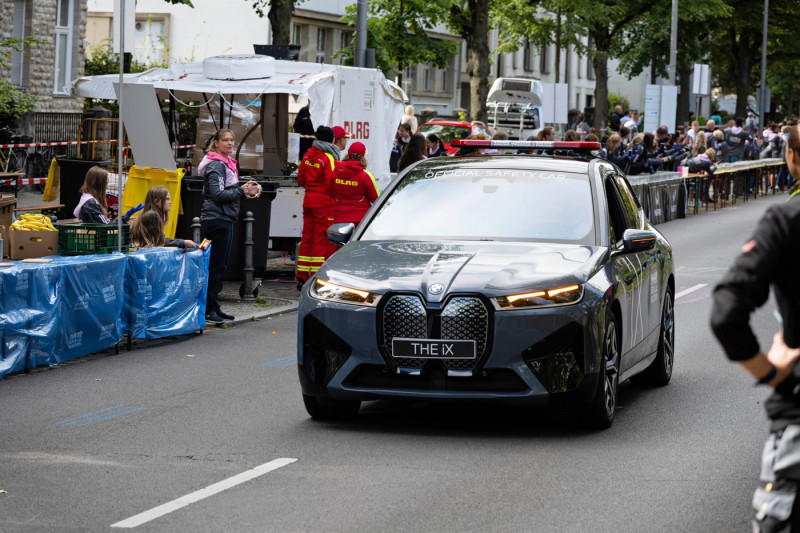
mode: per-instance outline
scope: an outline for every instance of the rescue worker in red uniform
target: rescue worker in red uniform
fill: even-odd
[[[334,223],[351,223],[358,225],[370,207],[380,195],[374,176],[366,170],[367,162],[365,158],[367,151],[365,145],[360,142],[355,142],[350,146],[347,157],[336,166],[333,193],[335,204]]]
[[[299,185],[306,189],[303,204],[303,226],[300,245],[297,258],[297,270],[298,290],[312,276],[316,273],[327,258],[335,251],[336,247],[327,238],[327,229],[334,221],[334,202],[332,194],[332,187],[336,163],[340,158],[340,151],[346,144],[349,134],[341,127],[330,128],[325,126],[319,126],[314,134],[316,138],[299,165],[297,177]],[[339,133],[339,138],[335,139],[335,133]]]

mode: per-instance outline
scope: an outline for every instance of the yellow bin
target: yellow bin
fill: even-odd
[[[125,186],[120,213],[124,213],[141,203],[143,204],[147,193],[152,186],[164,186],[169,190],[171,201],[171,209],[164,229],[167,238],[175,238],[175,232],[181,204],[180,195],[181,181],[186,171],[182,168],[172,171],[156,168],[131,166]],[[138,216],[141,211],[134,216]]]

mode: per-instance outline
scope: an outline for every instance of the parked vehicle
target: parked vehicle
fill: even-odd
[[[497,78],[492,85],[487,97],[487,104],[488,122],[494,131],[503,131],[508,134],[509,139],[524,140],[536,135],[543,126],[542,119],[543,92],[541,83],[537,80],[518,78]]]
[[[432,119],[419,127],[416,133],[427,135],[433,133],[440,139],[448,154],[453,156],[458,150],[450,146],[453,139],[465,139],[473,135],[482,133],[486,135],[487,139],[491,139],[491,133],[489,129],[483,122],[477,121],[468,122],[464,121],[443,119]]]
[[[616,411],[618,384],[639,374],[658,386],[670,382],[674,357],[674,275],[671,245],[648,221],[626,177],[612,163],[591,157],[600,143],[453,140],[454,147],[541,150],[541,155],[472,155],[422,160],[400,173],[356,229],[353,224],[334,224],[328,231],[329,240],[343,245],[305,286],[300,296],[298,322],[298,368],[305,407],[313,419],[354,416],[364,400],[403,398],[494,401],[511,404],[560,406],[583,411],[591,427],[610,427]]]

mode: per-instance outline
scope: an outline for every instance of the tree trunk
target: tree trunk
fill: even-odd
[[[294,0],[272,0],[270,9],[268,15],[272,31],[272,44],[281,45],[286,45],[290,44],[290,35],[291,17],[293,13],[294,5]]]
[[[489,0],[469,0],[468,4],[470,12],[471,24],[470,31],[464,36],[467,46],[467,62],[466,71],[470,78],[471,93],[470,98],[470,111],[472,120],[486,121],[487,117],[486,99],[488,95],[488,82],[490,71],[489,56],[490,52],[488,39],[489,31]]]
[[[691,72],[689,66],[679,64],[677,67],[677,72],[680,78],[678,99],[676,113],[676,126],[679,127],[688,122],[688,115],[694,104],[691,100],[691,95],[690,78]]]
[[[595,46],[595,50],[592,59],[592,63],[595,76],[595,110],[592,125],[595,130],[599,130],[599,137],[602,137],[602,133],[606,130],[607,126],[608,109],[609,105],[608,100],[608,55],[606,51],[610,49],[611,41],[611,35],[606,27],[602,31],[592,32],[590,35]]]

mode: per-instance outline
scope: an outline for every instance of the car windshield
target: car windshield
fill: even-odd
[[[564,242],[580,244],[594,244],[594,221],[592,195],[587,175],[549,170],[519,169],[465,168],[451,165],[443,167],[413,169],[390,194],[367,226],[360,240],[510,240]]]
[[[440,124],[428,124],[422,126],[419,131],[420,134],[427,135],[432,133],[437,135],[440,140],[445,143],[449,143],[454,139],[465,139],[471,135],[471,126],[463,126]]]

